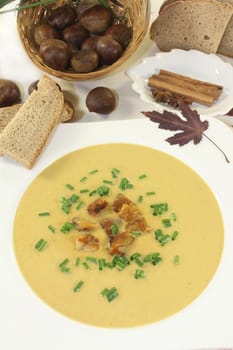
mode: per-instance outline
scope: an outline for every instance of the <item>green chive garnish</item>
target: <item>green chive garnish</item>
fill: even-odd
[[[103,270],[106,264],[106,263],[105,259],[98,259],[98,270],[101,271]]]
[[[168,210],[168,204],[166,203],[160,203],[158,204],[153,204],[150,206],[153,210],[152,214],[155,216],[160,215],[161,215]]]
[[[55,233],[56,231],[56,229],[51,225],[49,225],[48,228],[52,233]]]
[[[136,279],[140,279],[145,277],[145,274],[143,270],[137,269],[134,274],[134,278]]]
[[[90,175],[97,173],[98,171],[98,169],[95,169],[89,172],[89,174],[92,174]]]
[[[172,218],[173,221],[177,221],[177,217],[175,213],[173,213],[171,214]]]
[[[119,185],[119,188],[124,191],[124,190],[131,189],[134,187],[132,183],[130,183],[130,181],[126,178],[122,178]]]
[[[153,265],[157,265],[162,259],[160,255],[160,253],[156,253],[158,252],[146,255],[143,259],[143,262],[148,263],[152,263]]]
[[[180,260],[180,256],[178,255],[176,255],[173,260],[174,264],[177,265],[179,264]]]
[[[114,287],[113,287],[109,289],[107,288],[105,288],[101,293],[108,301],[109,302],[113,301],[119,294],[116,288]]]
[[[169,235],[164,235],[159,241],[161,245],[162,246],[163,246],[169,242],[171,238]]]
[[[148,196],[151,196],[156,194],[156,192],[152,191],[148,191],[150,192],[146,192],[147,197]]]
[[[80,290],[82,287],[84,283],[81,279],[75,286],[73,289],[74,293],[75,292],[81,291]]]
[[[112,178],[117,178],[120,172],[120,170],[115,168],[114,168],[111,170]]]
[[[90,192],[89,195],[90,197],[96,194],[97,194],[97,190],[94,190]]]
[[[137,237],[141,236],[141,232],[139,231],[132,231],[131,234],[133,237]]]
[[[42,216],[40,217],[45,216],[50,216],[50,213],[48,212],[41,212],[37,214],[39,215],[37,216]]]
[[[40,251],[44,250],[47,245],[47,241],[42,238],[40,240],[36,242],[35,247],[36,250]]]
[[[90,266],[84,261],[82,264],[83,266],[86,270],[90,269]]]
[[[140,194],[137,200],[138,203],[142,203],[143,199],[143,196],[141,195]]]
[[[97,188],[97,193],[98,191],[99,196],[104,196],[108,195],[110,190],[109,187],[108,187],[104,185],[102,186],[101,186]]]
[[[163,219],[162,222],[165,228],[166,227],[171,227],[172,226],[171,221],[170,219]]]
[[[141,256],[142,255],[138,252],[136,252],[130,256],[130,260],[135,260],[135,258],[137,258]]]
[[[89,189],[84,189],[80,190],[80,193],[88,193],[89,191]]]
[[[109,180],[103,180],[103,182],[104,184],[113,185],[113,182]]]
[[[171,237],[172,240],[176,240],[176,239],[179,234],[179,232],[178,231],[174,231]]]
[[[80,179],[80,182],[83,182],[87,180],[88,179],[85,175],[84,177]]]
[[[79,195],[73,194],[69,197],[68,201],[70,201],[70,203],[76,203],[79,199],[81,197],[77,196]]]
[[[61,209],[67,214],[69,214],[72,204],[72,202],[70,201],[71,200],[64,197],[62,197],[60,203]]]
[[[138,176],[138,180],[139,178],[140,180],[146,178],[148,176],[145,174],[141,174],[143,175]]]
[[[140,257],[136,257],[135,256],[134,261],[138,266],[142,267],[144,264],[144,263]]]
[[[77,206],[76,205],[76,210],[78,210],[82,208],[83,207],[85,203],[82,201],[81,200]]]
[[[127,258],[127,262],[123,256],[115,255],[113,259],[114,265],[119,271],[121,271],[125,269],[129,263],[129,261]]]
[[[87,256],[86,259],[88,261],[93,263],[97,263],[97,258],[91,256]]]
[[[119,227],[115,224],[114,223],[111,227],[111,232],[114,234],[118,234],[119,230]]]
[[[79,266],[80,261],[80,257],[76,257],[74,261],[74,265],[77,266]]]
[[[67,267],[68,262],[69,264],[69,259],[65,258],[67,259],[64,259],[59,265],[59,269],[60,267],[61,272],[70,272],[71,270],[71,268],[69,267]]]
[[[74,226],[73,223],[69,222],[65,222],[61,228],[60,231],[65,234],[71,231]]]
[[[160,240],[163,236],[163,231],[160,229],[156,229],[158,230],[154,231],[154,238],[159,241],[160,241]]]
[[[74,188],[74,186],[70,184],[66,184],[66,186],[65,184],[66,188],[70,189],[68,190],[73,190]]]

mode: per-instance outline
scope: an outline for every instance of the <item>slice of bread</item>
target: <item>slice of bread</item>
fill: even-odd
[[[15,116],[19,109],[24,104],[16,104],[16,105],[5,107],[0,108],[0,134],[8,124]],[[64,105],[61,116],[61,122],[65,122],[69,121],[73,118],[74,112],[73,108],[71,107],[67,101],[64,101]]]
[[[178,48],[186,50],[193,49],[199,50],[208,53],[216,53],[227,26],[233,13],[233,6],[229,3],[223,1],[215,0],[177,0],[164,5],[156,20],[152,24],[150,30],[150,38],[155,41],[158,47],[162,51],[169,51],[174,48]]]
[[[219,46],[217,51],[218,53],[229,57],[233,57],[233,16],[232,16],[225,31]],[[226,0],[227,2],[232,4],[233,6],[233,0]]]
[[[48,139],[56,124],[60,122],[62,112],[64,104],[64,99],[63,94],[59,89],[54,81],[47,76],[43,76],[38,85],[38,89],[33,91],[26,101],[18,111],[13,119],[8,124],[0,135],[0,154],[13,159],[25,165],[26,167],[31,168],[42,151]]]

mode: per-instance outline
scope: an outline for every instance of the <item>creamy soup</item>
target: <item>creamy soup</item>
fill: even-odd
[[[52,308],[69,317],[80,322],[103,327],[131,327],[155,322],[170,316],[187,306],[205,289],[213,276],[220,261],[224,238],[222,217],[217,203],[212,193],[204,181],[190,168],[176,159],[166,154],[147,147],[127,144],[107,144],[85,148],[71,153],[56,161],[39,174],[27,189],[18,206],[14,224],[14,244],[16,257],[20,268],[26,280],[36,294]],[[117,198],[124,198],[123,203],[117,202]],[[103,222],[111,223],[108,227]]]

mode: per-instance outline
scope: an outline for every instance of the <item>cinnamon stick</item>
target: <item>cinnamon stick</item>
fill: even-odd
[[[197,91],[214,97],[214,99],[218,99],[222,93],[223,87],[219,85],[196,79],[173,72],[161,69],[158,76],[165,77],[165,79],[170,81],[177,85],[193,90],[197,90]]]
[[[152,75],[148,80],[148,85],[152,88],[159,88],[164,89],[177,95],[180,95],[191,99],[196,102],[207,106],[211,106],[213,104],[214,98],[212,95],[206,94],[197,90],[193,89],[191,89],[187,86],[183,87],[183,85],[178,83],[179,84],[173,84],[175,83],[168,80],[170,79],[163,79],[165,78],[158,75]]]

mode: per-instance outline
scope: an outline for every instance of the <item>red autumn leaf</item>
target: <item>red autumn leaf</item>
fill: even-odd
[[[199,115],[197,111],[193,110],[187,105],[183,103],[180,103],[179,107],[183,115],[184,119],[180,118],[179,116],[174,113],[165,110],[161,113],[155,111],[149,112],[142,112],[143,115],[147,117],[153,122],[158,123],[160,129],[175,131],[181,130],[182,131],[175,134],[175,135],[165,140],[172,145],[177,144],[181,146],[186,144],[191,141],[197,144],[201,141],[202,137],[204,131],[208,129],[209,124],[208,121],[201,121]]]

